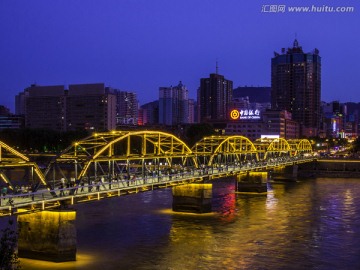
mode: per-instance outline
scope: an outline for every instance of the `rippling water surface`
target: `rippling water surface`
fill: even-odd
[[[131,195],[77,206],[78,260],[74,262],[62,263],[51,263],[25,259],[21,259],[22,269],[175,269],[308,269],[360,269],[360,179],[321,179],[304,180],[294,183],[270,183],[268,195],[245,195],[235,194],[233,182],[215,182],[213,194],[213,213],[200,215],[175,213],[171,211],[172,198],[171,189],[166,189]]]

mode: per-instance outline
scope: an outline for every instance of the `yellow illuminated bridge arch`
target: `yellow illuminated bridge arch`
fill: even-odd
[[[309,140],[305,139],[289,139],[288,142],[291,148],[292,152],[293,155],[295,156],[309,154],[313,152],[312,146]]]
[[[210,137],[205,137],[193,146],[192,150],[198,158],[198,162],[206,166],[221,165],[232,163],[239,163],[246,160],[254,160],[258,161],[259,159],[256,148],[252,142],[246,137],[242,136],[208,136]]]
[[[1,181],[5,182],[8,187],[12,189],[23,184],[31,183],[34,189],[41,184],[46,185],[45,179],[43,174],[36,163],[29,160],[29,158],[3,142],[0,141],[0,177]]]
[[[275,158],[285,156],[292,156],[292,152],[291,151],[292,149],[290,145],[286,139],[282,138],[269,139],[265,138],[266,139],[259,139],[254,142],[254,144],[258,152],[260,157],[265,160],[271,158]]]
[[[182,140],[171,134],[158,131],[111,131],[113,132],[96,133],[82,140],[76,142],[64,151],[48,168],[46,172],[47,179],[53,177],[54,181],[60,177],[69,178],[73,177],[77,179],[93,177],[100,175],[107,175],[112,178],[119,174],[124,177],[149,175],[155,171],[171,170],[173,168],[197,168],[198,166],[196,158],[192,151]]]
[[[292,140],[278,139],[250,141],[247,137],[237,135],[231,136],[212,136],[204,137],[191,148],[186,145],[182,140],[171,134],[159,131],[113,131],[94,134],[73,144],[50,163],[44,174],[48,183],[54,187],[61,178],[70,179],[85,179],[89,182],[101,176],[110,179],[120,176],[130,180],[130,177],[143,178],[159,173],[171,173],[171,171],[187,171],[203,168],[220,168],[226,166],[230,166],[234,168],[239,168],[244,164],[254,163],[273,158],[282,157],[300,156],[313,151],[309,140]]]

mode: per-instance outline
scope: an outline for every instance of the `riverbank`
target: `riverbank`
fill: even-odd
[[[342,160],[336,159],[332,160],[331,159],[327,160],[319,160],[309,163],[300,164],[298,170],[298,177],[313,178],[317,177],[338,178],[360,178],[360,160]]]

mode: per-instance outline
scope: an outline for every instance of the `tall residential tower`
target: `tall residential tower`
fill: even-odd
[[[297,121],[300,126],[300,131],[301,135],[306,137],[318,135],[320,124],[320,113],[321,77],[321,58],[317,49],[310,53],[304,53],[302,48],[299,44],[297,40],[295,40],[292,48],[282,49],[281,53],[276,53],[271,62],[271,103],[272,109],[279,110],[286,110],[292,113],[293,120]]]
[[[200,81],[200,87],[198,92],[198,96],[199,116],[200,122],[210,122],[223,121],[229,119],[229,117],[232,99],[233,83],[232,81],[225,79],[223,75],[219,75],[216,71],[216,73],[210,74],[210,78],[202,78]]]
[[[116,96],[116,123],[118,126],[123,125],[137,125],[138,123],[138,105],[137,94],[134,92],[123,91],[115,89],[112,91]]]
[[[178,86],[162,87],[159,88],[159,123],[163,125],[173,125],[189,123],[189,115],[188,106],[189,102],[188,97],[188,91],[185,85],[184,86],[180,80]]]

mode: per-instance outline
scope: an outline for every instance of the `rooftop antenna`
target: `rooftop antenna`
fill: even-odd
[[[299,46],[299,44],[297,38],[297,33],[295,33],[295,39],[293,45],[294,48],[298,48]]]
[[[218,64],[218,60],[216,60],[216,73],[218,76],[218,68],[219,70]]]

